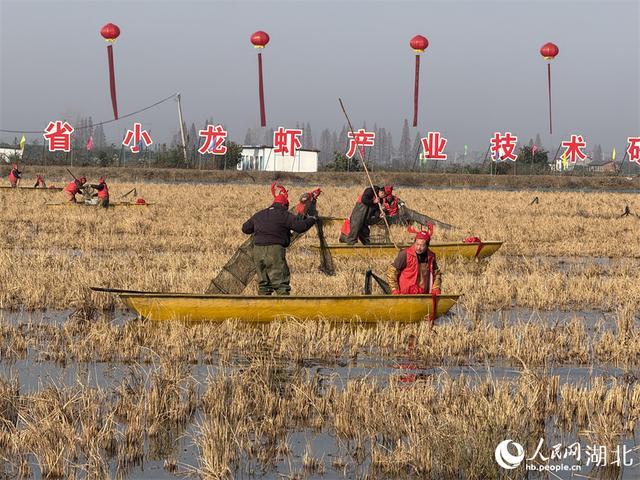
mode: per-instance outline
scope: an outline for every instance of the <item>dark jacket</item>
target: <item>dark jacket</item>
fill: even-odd
[[[374,206],[378,209],[377,205],[374,203],[374,199],[378,196],[378,194],[381,189],[381,187],[374,185],[374,190],[370,187],[366,188],[361,196],[361,203],[369,207],[374,207]]]
[[[275,203],[268,208],[260,211],[256,213],[242,225],[242,232],[246,234],[254,234],[254,245],[281,245],[285,247],[289,246],[291,231],[292,230],[298,233],[303,233],[310,229],[316,222],[316,219],[312,217],[304,218],[298,218],[283,205],[278,203]]]

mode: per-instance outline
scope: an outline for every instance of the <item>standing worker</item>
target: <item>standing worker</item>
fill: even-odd
[[[22,171],[18,170],[18,166],[17,164],[13,164],[11,170],[9,174],[9,182],[11,187],[13,188],[17,188],[18,181],[22,178],[21,177]]]
[[[310,229],[316,222],[316,216],[299,217],[288,211],[289,203],[287,190],[274,182],[271,186],[273,201],[271,206],[256,213],[242,225],[242,232],[248,235],[253,234],[253,255],[258,277],[258,295],[270,295],[274,292],[278,295],[289,295],[291,290],[290,283],[290,273],[286,258],[286,249],[289,245],[292,230],[298,233],[303,233]],[[276,186],[280,190],[276,195]]]
[[[428,249],[433,230],[433,225],[429,224],[429,231],[418,231],[410,227],[408,231],[415,234],[415,239],[413,245],[400,251],[394,261],[387,270],[387,280],[392,290],[392,294],[428,294],[439,295],[441,287],[441,274],[437,264],[435,254]]]

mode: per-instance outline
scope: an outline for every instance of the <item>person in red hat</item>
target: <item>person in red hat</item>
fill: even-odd
[[[36,180],[35,185],[34,183],[34,188],[46,188],[46,184],[42,175],[38,174]]]
[[[18,165],[14,163],[8,177],[10,185],[13,188],[17,188],[18,181],[22,178],[21,177],[22,172],[18,169]]]
[[[379,221],[381,214],[378,204],[381,200],[385,198],[386,194],[383,188],[374,185],[373,188],[369,187],[364,190],[359,196],[350,216],[346,218],[341,228],[341,233],[339,239],[340,243],[345,243],[353,245],[359,240],[364,245],[370,245],[370,225],[377,223]]]
[[[441,273],[437,265],[435,254],[428,249],[433,230],[433,225],[429,223],[427,231],[419,231],[410,227],[408,231],[415,234],[415,239],[413,245],[400,251],[394,261],[387,270],[387,280],[392,290],[392,294],[430,294],[439,295],[441,290]]]
[[[295,208],[296,214],[300,216],[311,215],[316,215],[317,211],[316,206],[317,200],[322,191],[319,187],[313,191],[302,194],[300,198],[298,203]]]
[[[286,259],[286,249],[289,245],[291,240],[291,231],[303,233],[310,229],[316,222],[316,217],[309,215],[305,217],[295,215],[288,210],[289,206],[288,193],[284,187],[274,182],[271,186],[273,201],[271,206],[256,213],[242,225],[242,232],[248,235],[253,235],[253,256],[258,277],[258,295],[270,295],[274,292],[278,295],[289,295],[291,290],[290,283],[290,271]]]
[[[76,195],[81,192],[85,185],[87,181],[86,177],[82,176],[82,177],[75,179],[71,182],[63,189],[63,193],[66,197],[68,201],[73,203],[77,203]]]
[[[386,185],[383,187],[385,194],[382,205],[386,216],[390,224],[396,223],[395,220],[399,217],[400,209],[400,200],[397,196],[393,195],[393,185]]]
[[[109,208],[109,190],[104,176],[99,178],[99,184],[92,184],[91,187],[95,189],[98,193],[97,192],[98,200],[98,205],[105,208]]]

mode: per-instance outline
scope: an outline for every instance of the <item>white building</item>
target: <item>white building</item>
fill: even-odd
[[[311,150],[301,149],[296,151],[295,157],[278,153],[274,153],[274,146],[243,146],[242,155],[242,159],[238,166],[238,170],[248,170],[294,172],[317,172],[318,166],[318,150]]]
[[[5,161],[6,163],[10,163],[10,160],[13,155],[19,156],[17,157],[22,158],[22,150],[18,149],[8,148],[0,148],[0,159]]]

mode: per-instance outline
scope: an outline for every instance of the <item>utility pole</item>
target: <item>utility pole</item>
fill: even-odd
[[[185,163],[185,165],[188,165],[187,153],[186,148],[186,139],[184,129],[183,115],[182,114],[180,93],[176,94],[177,99],[179,120],[181,137],[183,154]]]

